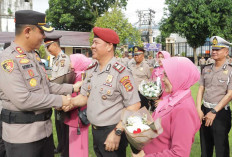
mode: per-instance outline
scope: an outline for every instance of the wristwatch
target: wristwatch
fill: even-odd
[[[213,114],[217,114],[217,111],[213,108],[212,107],[211,111]]]
[[[121,136],[122,132],[123,131],[119,128],[115,128],[114,131],[115,129],[115,133],[117,136]]]

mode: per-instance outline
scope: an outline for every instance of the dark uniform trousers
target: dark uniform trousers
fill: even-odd
[[[147,98],[141,94],[140,93],[139,91],[138,94],[139,92],[139,96],[141,100],[141,108],[145,106],[148,110],[149,108],[149,102]]]
[[[6,149],[6,151],[7,157],[54,157],[53,142],[53,135],[52,135],[47,138],[45,138],[35,142],[22,144],[9,143],[5,141],[4,142]]]
[[[205,121],[203,121],[201,127],[200,131],[201,147],[202,154],[200,155],[203,157],[212,157],[213,155],[213,149],[215,144],[216,156],[217,157],[229,157],[230,152],[229,149],[229,145],[228,136],[231,126],[231,112],[229,106],[226,111],[225,108],[218,112],[213,122],[212,126],[208,127],[205,126]],[[211,110],[202,105],[202,110],[204,114],[205,115]]]
[[[6,157],[6,152],[4,144],[4,141],[2,139],[2,122],[0,119],[0,157]],[[0,114],[0,116],[1,116],[1,115]]]
[[[57,148],[58,152],[60,152],[62,156],[67,157],[69,157],[69,126],[65,124],[64,123],[64,114],[62,112],[55,110],[55,122],[57,134],[58,141],[58,145]]]
[[[104,143],[109,133],[114,129],[116,125],[111,125],[113,126],[108,126],[95,129],[92,126],[93,141],[93,145],[95,153],[97,157],[126,157],[126,148],[128,144],[128,142],[126,138],[126,136],[124,132],[122,133],[120,142],[118,150],[111,152],[113,151],[106,151],[105,149],[105,145]]]

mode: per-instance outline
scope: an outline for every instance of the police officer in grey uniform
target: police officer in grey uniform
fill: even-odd
[[[212,57],[215,61],[215,64],[206,65],[204,69],[199,82],[200,84],[197,97],[197,109],[200,119],[202,123],[200,133],[202,157],[211,157],[213,154],[213,149],[215,145],[216,157],[229,157],[230,152],[229,147],[228,135],[231,127],[231,113],[230,108],[228,103],[231,101],[232,95],[232,65],[227,63],[226,56],[228,55],[230,43],[222,38],[218,36],[213,36],[210,40],[212,44]],[[203,106],[201,104],[203,99]]]
[[[51,80],[52,80],[58,77],[68,73],[70,70],[70,60],[69,56],[64,53],[61,49],[60,47],[60,43],[59,39],[63,36],[59,35],[51,35],[47,34],[46,38],[44,40],[45,46],[49,52],[50,54],[54,56],[52,66]]]
[[[54,56],[53,60],[51,77],[50,80],[52,80],[58,77],[68,73],[70,70],[70,59],[68,55],[67,55],[61,50],[60,45],[60,38],[62,37],[61,35],[57,35],[53,33],[47,34],[46,33],[46,37],[44,40],[45,46],[49,52],[50,54]],[[55,110],[55,122],[58,140],[58,145],[56,149],[55,148],[54,153],[61,153],[61,156],[63,156],[67,157],[69,153],[68,140],[69,132],[68,125],[64,124],[64,115],[63,111],[59,111]]]
[[[124,108],[131,110],[138,110],[140,107],[140,101],[137,90],[135,86],[134,80],[131,73],[125,66],[118,62],[114,56],[114,52],[116,48],[116,45],[120,42],[118,36],[115,31],[107,28],[102,28],[96,27],[93,29],[94,35],[93,43],[91,47],[93,54],[93,58],[98,60],[90,66],[86,72],[86,77],[82,86],[80,94],[72,100],[74,106],[83,106],[87,103],[87,116],[92,125],[92,129],[94,150],[97,156],[98,157],[126,157],[126,153],[127,141],[122,125],[121,120],[121,114]]]
[[[136,61],[131,63],[128,68],[131,69],[133,77],[135,79],[136,85],[137,90],[140,84],[143,80],[148,81],[151,77],[151,71],[149,66],[145,60],[144,57],[144,52],[145,50],[141,47],[135,46],[134,49],[134,60]],[[148,101],[146,97],[141,94],[140,95],[140,91],[139,94],[141,101],[141,107],[145,106],[148,110],[149,106]]]
[[[60,108],[69,105],[70,101],[67,97],[62,95],[70,94],[74,91],[78,91],[78,87],[69,84],[63,85],[59,85],[54,83],[50,83],[47,76],[41,60],[34,49],[39,49],[42,42],[45,37],[44,31],[50,32],[54,29],[46,24],[45,14],[30,10],[21,10],[15,12],[15,19],[16,27],[15,40],[11,44],[4,52],[0,54],[0,61],[1,65],[0,72],[0,99],[2,99],[2,104],[3,108],[1,113],[1,117],[3,122],[3,138],[7,155],[9,157],[54,157],[53,147],[52,128],[52,123],[50,118],[52,113],[51,107]]]

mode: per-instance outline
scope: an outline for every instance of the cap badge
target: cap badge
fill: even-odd
[[[24,58],[19,61],[21,64],[26,64],[30,62],[30,60]]]
[[[112,82],[113,78],[113,76],[112,75],[108,75],[106,80],[106,84],[107,82],[108,84]]]
[[[6,60],[2,62],[1,65],[4,70],[4,71],[9,72],[9,73],[13,71],[14,65],[14,64],[13,60]]]
[[[29,83],[30,83],[31,88],[32,87],[34,87],[38,84],[37,83],[36,79],[32,78]]]
[[[134,52],[137,52],[138,50],[137,46],[136,48],[135,46]]]
[[[218,41],[216,37],[214,37],[213,41],[213,45],[217,45],[218,43]]]

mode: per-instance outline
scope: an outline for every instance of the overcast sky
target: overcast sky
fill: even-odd
[[[155,19],[156,25],[160,21],[163,15],[163,11],[164,5],[165,0],[128,0],[128,3],[127,8],[125,12],[126,17],[128,18],[130,23],[134,24],[134,23],[138,22],[138,19],[136,11],[139,10],[146,10],[150,8],[156,12],[154,21]],[[33,10],[34,10],[46,13],[45,12],[45,10],[49,8],[48,1],[49,0],[33,0]]]

